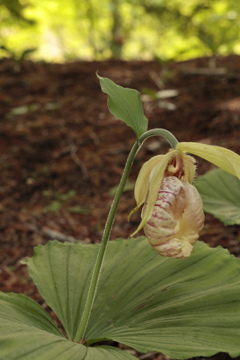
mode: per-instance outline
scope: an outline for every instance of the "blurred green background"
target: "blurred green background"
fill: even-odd
[[[78,59],[91,60],[103,60],[111,58],[117,58],[125,60],[145,60],[158,59],[162,61],[175,60],[183,60],[206,55],[217,55],[240,54],[240,0],[135,0],[130,1],[120,0],[0,0],[0,58],[9,57],[21,60],[27,57],[36,60],[41,60],[55,62],[64,62]]]

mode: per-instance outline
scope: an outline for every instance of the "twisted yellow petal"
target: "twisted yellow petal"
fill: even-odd
[[[147,197],[146,207],[142,219],[136,231],[130,236],[134,236],[144,225],[150,217],[156,200],[157,196],[165,171],[170,159],[173,158],[178,151],[174,150],[164,155],[155,156],[145,163],[142,167],[136,182],[135,189],[135,198],[137,203],[137,207],[130,213],[130,216],[145,202]]]
[[[163,159],[165,155],[159,155],[151,158],[151,159],[144,163],[140,171],[137,179],[135,185],[134,194],[135,198],[138,208],[144,203],[149,189],[149,180],[150,174],[155,166],[160,163]]]
[[[160,163],[163,158],[166,155],[159,155],[151,158],[151,159],[144,163],[139,173],[135,184],[134,193],[135,198],[137,206],[131,211],[128,217],[128,221],[134,212],[135,213],[141,206],[145,201],[149,190],[149,180],[150,174],[153,168],[156,164]]]
[[[234,152],[228,149],[222,147],[192,142],[181,142],[177,144],[176,149],[187,152],[198,156],[208,161],[229,173],[239,178],[240,180],[240,156]]]

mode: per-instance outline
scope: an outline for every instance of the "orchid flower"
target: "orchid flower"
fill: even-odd
[[[188,257],[193,250],[193,244],[197,241],[200,232],[204,224],[204,217],[202,201],[198,192],[192,184],[194,179],[196,170],[195,159],[186,153],[189,153],[201,157],[228,172],[240,178],[240,156],[228,149],[216,146],[190,142],[181,142],[177,144],[175,149],[171,149],[167,154],[155,156],[145,163],[141,169],[136,182],[134,193],[137,205],[130,215],[136,211],[143,205],[142,214],[142,220],[133,235],[143,228],[146,236],[153,248],[163,256],[178,258]]]

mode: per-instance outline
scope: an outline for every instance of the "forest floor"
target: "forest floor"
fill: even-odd
[[[26,61],[20,64],[8,59],[0,60],[0,166],[1,170],[0,191],[0,291],[24,293],[46,306],[34,286],[25,267],[20,262],[24,257],[32,255],[34,246],[56,238],[61,241],[77,240],[86,243],[99,242],[113,197],[115,187],[118,183],[129,151],[135,140],[133,131],[111,115],[107,107],[107,97],[101,91],[96,72],[111,79],[119,85],[140,90],[145,114],[149,121],[149,129],[161,127],[173,132],[179,141],[194,141],[226,147],[240,154],[240,58],[235,56],[217,58],[217,69],[213,72],[208,70],[209,58],[201,58],[183,62],[162,65],[158,62],[130,62],[116,61],[94,62],[77,62],[62,64],[37,63]],[[163,138],[152,138],[146,142],[138,154],[130,175],[128,187],[121,200],[111,238],[128,237],[136,228],[140,218],[140,214],[134,214],[129,223],[127,218],[135,203],[133,195],[133,185],[142,164],[152,156],[168,151],[169,146]],[[240,226],[225,226],[208,213],[200,239],[213,247],[221,245],[236,256],[240,257]],[[203,174],[214,166],[198,158],[198,175]],[[152,354],[148,359],[166,359],[162,355]],[[214,359],[228,360],[228,355],[218,354]],[[162,90],[160,98],[155,95]]]

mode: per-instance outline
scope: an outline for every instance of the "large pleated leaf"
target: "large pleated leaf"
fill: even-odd
[[[133,129],[136,134],[138,139],[147,129],[148,121],[144,115],[143,110],[142,104],[140,99],[140,95],[138,91],[133,89],[125,88],[115,84],[112,80],[97,75],[100,81],[101,88],[104,93],[108,94],[108,107],[111,113],[117,118],[125,122],[125,124],[129,126]]]
[[[133,357],[119,349],[105,346],[92,348],[88,348],[80,344],[75,343],[63,337],[47,313],[34,301],[24,295],[8,294],[0,293],[0,359],[3,360],[91,360],[133,360]]]
[[[183,359],[195,356],[209,356],[218,352],[227,352],[234,357],[240,354],[240,265],[239,260],[220,247],[213,249],[200,242],[196,244],[194,254],[185,259],[174,259],[162,257],[151,248],[145,238],[115,240],[109,244],[95,302],[86,333],[87,344],[104,339],[111,339],[128,345],[142,352],[160,351],[174,358]],[[66,330],[73,338],[80,320],[94,262],[100,245],[87,245],[50,242],[45,246],[40,246],[36,249],[34,257],[26,260],[29,271],[41,294],[56,313],[62,322]]]
[[[39,246],[35,248],[34,257],[26,260],[29,272],[38,288],[39,292],[49,305],[56,313],[63,325],[69,339],[74,339],[85,302],[94,262],[97,255],[98,246],[89,246],[77,244],[72,245],[68,243],[61,244],[55,241],[51,241],[45,246]]]
[[[215,169],[210,171],[203,176],[199,177],[194,184],[198,190],[201,196],[203,201],[204,211],[213,215],[220,220],[226,225],[240,224],[240,182],[238,178],[220,169]]]

